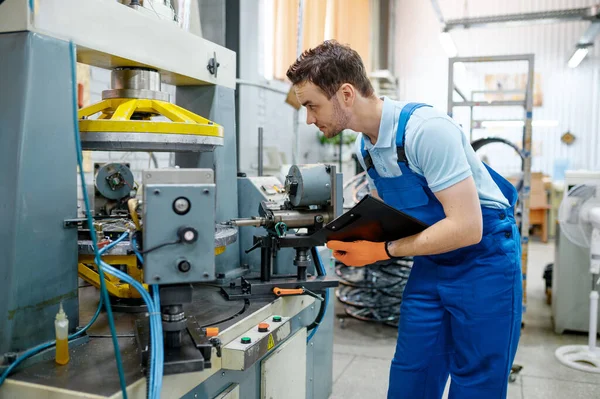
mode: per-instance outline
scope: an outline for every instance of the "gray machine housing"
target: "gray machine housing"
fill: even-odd
[[[72,95],[73,83],[70,74],[70,50],[67,42],[30,32],[0,33],[0,85],[3,94],[0,99],[0,189],[3,193],[0,200],[0,312],[8,316],[0,327],[0,355],[29,348],[54,337],[54,317],[61,302],[69,318],[72,332],[79,324],[79,299],[95,307],[97,295],[78,295],[77,258],[77,229],[65,227],[64,220],[77,218],[77,183],[74,175],[76,163]],[[237,204],[235,127],[234,90],[220,86],[177,87],[177,103],[223,126],[225,131],[224,146],[208,153],[178,154],[176,163],[183,168],[208,168],[214,174],[212,180],[174,181],[168,170],[164,179],[145,179],[145,228],[144,249],[177,239],[176,230],[183,225],[194,227],[199,233],[198,241],[192,246],[181,244],[167,246],[145,255],[147,282],[162,284],[212,280],[216,271],[229,277],[241,271],[239,242],[228,245],[226,252],[214,259],[215,220],[224,221],[241,216]],[[10,385],[15,389],[35,389],[42,397],[50,388],[110,397],[120,390],[114,374],[111,340],[91,339],[89,343],[78,348],[70,366],[58,373],[54,361],[50,358],[9,377],[25,383]],[[307,398],[327,398],[332,390],[333,295],[330,296],[327,312],[318,332],[307,346]],[[243,398],[261,398],[260,361],[248,371],[218,373],[204,383],[194,380],[197,385],[190,394],[212,398],[232,383],[240,384]],[[123,340],[120,344],[126,362],[124,366],[128,382],[140,381],[139,362],[133,340]],[[192,208],[186,216],[173,213],[173,200],[184,194],[192,201]],[[182,255],[198,263],[185,277],[171,267]],[[297,315],[297,328],[303,328],[314,320],[318,309],[314,306]],[[245,197],[240,192],[240,199],[256,214],[262,196]],[[130,328],[131,315],[122,314],[120,318]],[[292,262],[281,259],[282,267],[293,268]],[[206,173],[201,169],[195,169],[193,173]],[[177,176],[187,173],[179,168]],[[156,275],[161,278],[157,281],[151,278]],[[94,354],[108,354],[98,358]]]
[[[214,173],[212,169],[162,169],[143,172],[144,196],[144,248],[147,249],[178,240],[178,231],[183,228],[191,228],[197,232],[196,242],[168,245],[144,255],[144,281],[149,284],[172,284],[211,281],[215,279],[215,257],[210,255],[214,254],[215,244],[215,194]],[[189,209],[183,214],[177,213],[175,202],[180,199],[189,201]],[[187,262],[189,269],[178,267],[183,262]]]
[[[274,187],[279,187],[283,188],[283,184],[274,176],[263,176],[259,177],[244,177],[238,178],[239,217],[244,218],[250,218],[257,215],[262,201],[268,201],[278,205],[283,205],[286,199],[286,194],[277,191]],[[264,235],[265,231],[263,227],[252,227],[248,226],[239,228],[238,238],[240,245],[240,260],[242,264],[249,269],[250,273],[256,273],[260,272],[261,256],[260,251],[253,251],[247,254],[245,251],[253,246],[253,236]],[[296,268],[293,264],[295,253],[294,248],[282,248],[278,252],[274,262],[273,274],[290,274],[294,273]]]

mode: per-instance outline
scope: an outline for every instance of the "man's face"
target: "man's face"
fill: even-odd
[[[318,127],[323,134],[328,138],[334,137],[347,127],[348,122],[350,118],[347,112],[342,107],[339,101],[338,92],[330,100],[319,87],[310,82],[305,82],[295,86],[295,91],[298,99],[301,104],[306,107],[307,113],[307,124],[313,124]]]

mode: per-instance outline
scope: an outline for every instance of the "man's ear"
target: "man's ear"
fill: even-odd
[[[344,83],[340,88],[338,92],[340,95],[340,102],[346,106],[352,106],[355,100],[356,96],[356,91],[354,87],[350,84],[348,83]]]

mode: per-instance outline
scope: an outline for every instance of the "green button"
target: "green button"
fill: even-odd
[[[251,342],[251,338],[247,337],[242,337],[241,339],[241,343],[244,344],[250,344]]]
[[[282,320],[281,316],[273,316],[273,322],[281,322]]]

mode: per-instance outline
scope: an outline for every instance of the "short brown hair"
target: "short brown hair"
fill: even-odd
[[[374,91],[361,58],[357,52],[348,46],[340,44],[334,40],[328,40],[316,47],[305,51],[289,68],[286,74],[289,79],[294,85],[308,81],[316,85],[331,99],[344,83],[352,84],[365,98],[373,95]]]

